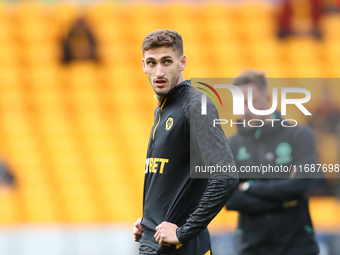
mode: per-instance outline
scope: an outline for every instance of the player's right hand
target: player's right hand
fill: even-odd
[[[142,218],[138,218],[136,222],[134,223],[133,232],[134,236],[134,240],[137,242],[139,242],[143,232],[142,229],[142,227],[141,222]]]

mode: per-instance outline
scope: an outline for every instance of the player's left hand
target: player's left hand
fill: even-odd
[[[180,242],[179,243],[176,233],[176,229],[179,227],[175,224],[164,221],[156,227],[156,232],[154,236],[157,243],[158,242],[160,245],[169,246],[172,244],[179,244]]]

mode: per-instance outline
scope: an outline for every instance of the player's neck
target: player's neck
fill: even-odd
[[[161,107],[161,104],[165,96],[163,95],[159,95],[155,94],[154,97],[156,98],[158,106]]]

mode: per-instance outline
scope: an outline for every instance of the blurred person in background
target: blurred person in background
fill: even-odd
[[[14,187],[15,183],[15,179],[13,175],[7,165],[4,161],[4,160],[0,158],[0,189],[4,188],[13,187]]]
[[[183,43],[181,35],[171,30],[156,30],[147,35],[143,42],[143,70],[148,77],[154,91],[158,105],[155,112],[155,120],[150,136],[146,163],[144,189],[143,218],[136,221],[133,230],[135,240],[140,242],[139,255],[161,254],[206,255],[211,254],[210,236],[207,226],[223,207],[236,188],[238,183],[237,173],[222,176],[210,175],[211,178],[191,178],[191,166],[206,166],[227,165],[236,166],[225,135],[220,125],[213,127],[213,119],[218,117],[217,109],[210,99],[207,103],[207,110],[209,115],[201,115],[201,93],[191,86],[190,81],[184,79],[183,72],[187,63],[186,57],[183,53]]]
[[[295,0],[282,0],[279,2],[278,23],[278,38],[283,39],[289,36],[294,34],[298,34],[293,24],[296,18],[296,14],[298,11],[298,9],[303,10],[309,9],[310,11],[309,13],[311,21],[311,30],[308,32],[317,39],[322,39],[323,35],[320,22],[323,12],[323,0],[307,0],[303,1]]]
[[[94,36],[86,22],[85,18],[78,18],[73,25],[70,30],[67,36],[63,41],[63,62],[66,63],[76,60],[98,60],[96,50],[97,45]]]
[[[315,239],[313,227],[309,211],[307,194],[313,179],[300,178],[304,175],[293,169],[290,173],[275,175],[270,178],[241,178],[248,175],[240,177],[239,187],[228,201],[226,206],[228,210],[234,210],[239,212],[238,228],[236,232],[238,242],[237,247],[238,255],[315,255],[319,253],[319,249]],[[245,111],[244,119],[247,123],[252,119],[260,119],[264,122],[267,118],[280,120],[261,127],[250,127],[238,125],[238,133],[228,140],[238,169],[248,166],[272,165],[270,166],[317,164],[316,148],[312,131],[305,126],[285,127],[281,125],[282,118],[279,112],[275,111],[271,116],[262,116],[253,114],[248,108],[247,93],[248,88],[252,88],[253,102],[254,108],[258,110],[266,110],[270,108],[270,97],[267,86],[267,80],[263,73],[252,70],[247,70],[242,73],[234,80],[234,84],[240,88],[245,96],[244,107]]]
[[[338,13],[340,10],[340,0],[324,0],[324,9],[326,13]]]
[[[336,162],[340,162],[340,111],[338,106],[334,102],[331,97],[329,89],[326,85],[325,87],[324,85],[322,93],[322,99],[319,104],[315,111],[315,112],[309,122],[309,124],[314,130],[316,135],[317,141],[321,141],[325,137],[322,135],[329,135],[333,136],[333,139],[337,141],[337,148],[332,148],[338,151],[337,155]],[[340,180],[337,178],[328,178],[332,188],[332,193],[338,197],[340,197]]]

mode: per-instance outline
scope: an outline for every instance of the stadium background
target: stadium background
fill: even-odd
[[[185,78],[210,77],[234,77],[247,67],[264,70],[268,77],[283,78],[337,78],[340,71],[340,13],[327,13],[322,20],[324,38],[320,41],[306,35],[300,37],[295,36],[279,41],[276,36],[276,20],[277,4],[269,1],[224,1],[176,2],[172,1],[136,2],[88,1],[84,2],[40,1],[0,1],[0,154],[11,168],[16,178],[16,186],[9,188],[0,187],[0,255],[38,254],[73,255],[136,254],[137,245],[133,242],[131,230],[133,222],[142,215],[142,192],[146,149],[156,104],[151,87],[141,68],[141,44],[145,35],[155,29],[166,28],[176,30],[183,36],[185,53],[188,59],[188,66],[184,73]],[[323,254],[340,255],[339,241],[340,225],[340,204],[335,196],[321,196],[311,198],[311,212]],[[75,19],[84,14],[97,41],[99,62],[87,61],[73,61],[66,65],[61,62],[62,55],[61,38],[65,37]],[[217,254],[233,254],[233,234],[236,228],[237,214],[223,210],[210,226]],[[338,163],[339,143],[334,134],[323,133],[318,141],[320,162]],[[300,16],[300,28],[308,26],[308,1],[301,1],[294,8]],[[340,108],[340,86],[330,85],[330,95],[336,106]],[[321,88],[313,88],[312,96],[321,101]],[[297,115],[299,122],[307,124],[307,120]],[[315,109],[318,104],[308,106]],[[234,129],[226,134],[231,135]]]

